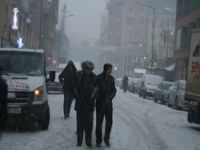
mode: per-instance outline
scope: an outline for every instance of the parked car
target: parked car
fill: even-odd
[[[138,84],[141,79],[142,78],[129,78],[128,84],[128,88],[129,92],[134,93],[136,93],[138,88]]]
[[[180,81],[176,81],[174,86],[170,87],[169,91],[167,104],[168,106],[172,106],[176,108],[174,109],[184,109],[186,108],[185,103],[185,97],[186,81],[184,80],[178,80]]]
[[[149,97],[154,97],[154,94],[156,90],[158,85],[163,81],[163,78],[161,76],[149,74],[145,74],[142,79],[140,85],[139,92],[139,96],[144,98]]]
[[[165,104],[167,101],[168,95],[168,91],[171,86],[173,86],[173,84],[175,83],[171,82],[164,81],[160,83],[157,88],[154,95],[154,101],[156,102],[160,101],[162,103],[160,104]]]
[[[128,83],[128,91],[132,93],[134,93],[134,79],[133,78],[129,78]]]

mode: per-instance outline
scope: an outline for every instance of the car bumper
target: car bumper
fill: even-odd
[[[7,113],[8,117],[15,118],[25,118],[37,120],[42,120],[44,116],[46,110],[48,106],[48,102],[46,101],[47,102],[43,102],[39,103],[41,102],[31,104],[25,103],[27,104],[23,103],[8,103],[7,106]]]

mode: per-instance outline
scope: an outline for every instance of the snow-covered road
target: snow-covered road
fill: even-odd
[[[119,90],[114,102],[114,121],[111,139],[111,148],[107,148],[104,146],[100,148],[93,147],[93,149],[97,149],[102,150],[106,149],[117,150],[200,150],[200,126],[194,125],[187,123],[187,113],[185,112],[173,110],[162,105],[156,104],[151,101],[142,99],[135,95],[128,93],[125,94]],[[62,109],[63,95],[49,95],[49,101],[51,112],[51,123],[48,131],[30,132],[9,132],[3,133],[0,143],[0,150],[60,150],[89,149],[84,145],[80,148],[76,148],[76,136],[75,132],[76,128],[75,112],[73,110],[70,118],[66,120],[63,119],[63,113]],[[93,139],[93,145],[95,145],[95,136]]]

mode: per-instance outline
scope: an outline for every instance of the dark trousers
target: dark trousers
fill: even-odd
[[[3,129],[4,129],[7,118],[7,105],[5,101],[4,103],[0,104],[0,130]]]
[[[85,138],[86,144],[91,144],[92,138],[93,122],[93,112],[85,111],[77,111],[77,143],[81,145],[83,140],[84,132],[85,134]]]
[[[108,140],[110,139],[110,135],[112,127],[113,121],[113,113],[112,104],[109,105],[111,106],[107,106],[101,109],[98,108],[96,111],[96,141],[97,143],[101,143],[102,141],[102,125],[104,117],[105,117],[106,121],[105,132],[104,140]]]
[[[64,91],[64,104],[63,105],[64,115],[67,116],[70,114],[70,111],[73,98],[72,94],[67,91]]]

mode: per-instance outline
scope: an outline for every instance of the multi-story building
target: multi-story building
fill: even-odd
[[[44,49],[48,53],[52,53],[54,40],[55,40],[55,35],[56,25],[58,21],[58,5],[59,1],[57,0],[30,0],[32,1],[23,0],[17,1],[19,0],[3,0],[1,1],[0,10],[0,16],[1,20],[0,25],[0,29],[1,47],[17,47],[17,42],[19,38],[21,38],[23,45],[23,47],[30,48],[40,48]],[[16,30],[12,28],[14,22],[17,26]]]
[[[121,0],[110,0],[107,5],[108,15],[106,25],[107,28],[106,31],[104,26],[104,30],[107,32],[102,32],[103,36],[101,36],[108,39],[104,40],[101,41],[109,41],[105,43],[107,44],[105,45],[111,45],[115,48],[115,52],[109,53],[104,55],[111,55],[113,56],[108,58],[113,58],[113,61],[117,59],[117,62],[112,62],[118,64],[116,65],[120,67],[121,75],[127,74],[131,74],[135,66],[136,67],[142,67],[141,62],[144,58],[145,55],[146,57],[147,38],[146,34],[148,29],[147,22],[147,9],[140,4],[145,1],[141,0],[125,0],[127,1]]]
[[[175,33],[176,13],[176,1],[174,0],[167,0],[169,1],[163,0],[151,0],[146,5],[149,9],[148,22],[148,51],[148,55],[151,56],[152,54],[152,34],[155,34],[154,35],[153,56],[153,61],[155,65],[156,66],[160,68],[165,67],[171,63],[173,58],[173,53],[175,45]],[[151,10],[150,7],[154,7],[155,9],[155,16],[153,20],[152,8]],[[155,32],[153,33],[153,26],[152,28],[153,21],[155,22],[154,31]]]
[[[174,53],[174,57],[176,62],[176,79],[185,79],[187,78],[188,62],[189,57],[190,41],[191,32],[193,29],[200,28],[200,0],[177,0],[177,10],[176,29],[176,49]]]
[[[2,0],[1,3],[0,10],[1,12],[0,17],[2,21],[0,22],[1,46],[2,47],[10,47],[17,46],[17,40],[20,38],[18,37],[23,37],[24,40],[29,37],[26,37],[27,27],[28,22],[27,19],[29,16],[29,2],[24,0],[19,1],[17,0]],[[12,29],[13,24],[16,24],[17,29]],[[15,16],[15,21],[14,19]]]
[[[8,14],[9,13],[5,10],[8,9],[8,3],[7,5],[8,1],[7,0],[3,0],[1,1],[0,10],[0,16],[1,20],[0,25],[0,47],[3,47],[7,41],[8,37],[8,27],[9,29],[7,22]]]
[[[58,7],[59,1],[57,0],[43,0],[42,18],[41,25],[41,30],[40,45],[39,43],[40,48],[43,48],[48,53],[52,54],[53,49],[53,45],[55,41],[56,29],[56,25],[58,22]]]

